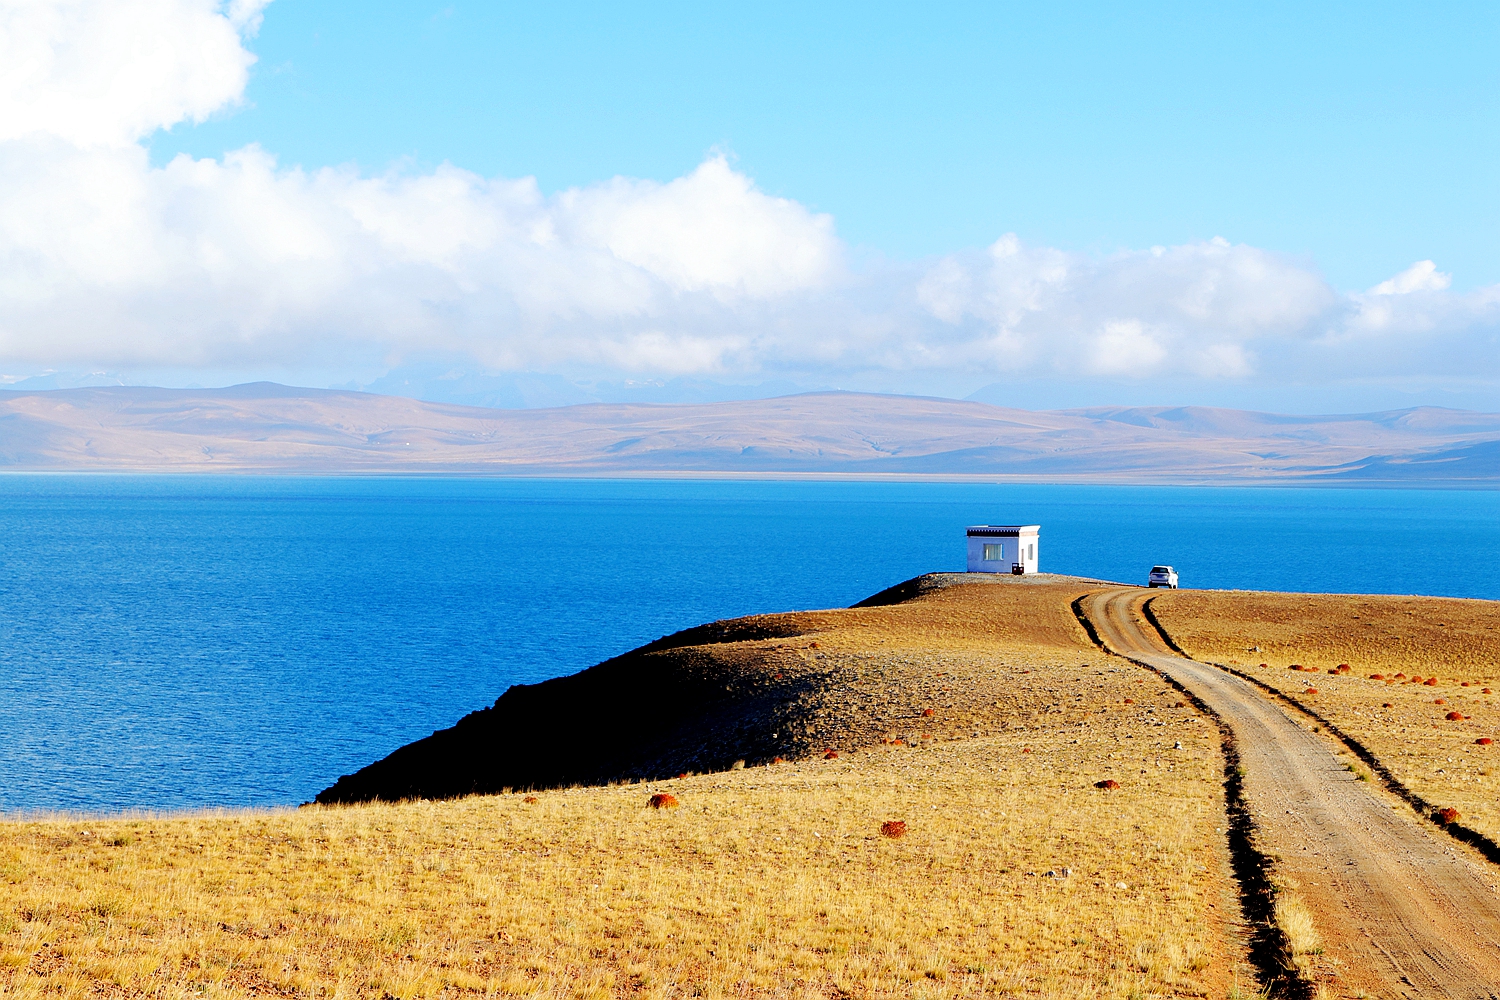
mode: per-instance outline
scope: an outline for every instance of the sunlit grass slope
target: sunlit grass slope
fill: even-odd
[[[1036,734],[1027,753],[1013,740],[973,740],[660,783],[544,793],[531,805],[519,795],[171,820],[10,824],[3,828],[6,982],[17,993],[178,992],[426,996],[472,992],[530,995],[789,995],[954,996],[1016,991],[1072,996],[1196,993],[1224,975],[1227,953],[1218,909],[1234,905],[1223,883],[1216,755],[1206,728],[1178,724],[1185,748],[1157,767],[1158,744],[1144,762],[1106,730]],[[646,797],[660,788],[679,798],[679,810],[651,810]],[[878,835],[886,819],[903,819],[909,832],[897,841]],[[1120,776],[1122,789],[1105,793],[1091,786],[1104,773]]]

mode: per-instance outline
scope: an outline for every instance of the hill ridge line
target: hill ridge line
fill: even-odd
[[[1167,483],[1233,482],[1362,485],[1431,483],[1486,488],[1500,484],[1500,415],[1425,407],[1362,414],[1301,416],[1194,406],[1115,407],[1030,411],[965,400],[829,391],[720,403],[587,403],[545,409],[501,410],[339,389],[306,389],[263,382],[213,389],[114,387],[0,391],[0,469],[46,471],[369,473],[503,475],[791,475]]]

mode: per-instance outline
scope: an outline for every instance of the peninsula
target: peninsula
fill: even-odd
[[[690,628],[572,676],[508,690],[492,706],[338,781],[299,811],[110,819],[44,818],[0,824],[0,980],[13,990],[64,982],[139,993],[168,987],[284,994],[346,990],[363,995],[673,995],[684,990],[762,995],[961,996],[1025,992],[1061,995],[1402,995],[1408,982],[1430,995],[1477,997],[1498,977],[1500,813],[1495,807],[1500,647],[1494,602],[1410,597],[1154,591],[1073,577],[936,574],[906,582],[848,609],[758,616]]]

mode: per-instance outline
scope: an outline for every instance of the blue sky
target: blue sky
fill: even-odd
[[[318,166],[352,163],[377,171],[402,161],[419,171],[447,161],[488,176],[536,176],[544,192],[585,185],[616,175],[669,180],[691,170],[710,150],[726,149],[761,188],[834,215],[842,238],[868,252],[908,259],[989,243],[1007,231],[1036,243],[1094,252],[1222,237],[1312,259],[1337,287],[1366,288],[1420,259],[1434,258],[1461,288],[1500,280],[1500,15],[1488,4],[910,4],[653,5],[645,11],[614,4],[303,2],[272,6],[252,49],[261,57],[246,94],[251,107],[154,138],[156,160],[181,150],[207,157],[257,141],[288,163]]]
[[[554,387],[665,383],[833,387],[993,398],[1030,406],[1205,403],[1294,410],[1371,409],[1426,403],[1500,410],[1500,68],[1500,9],[1491,5],[1261,4],[654,5],[354,3],[283,0],[41,0],[1,16],[0,121],[0,376],[11,382],[46,370],[179,385],[267,378],[308,385],[439,385],[445,373]]]

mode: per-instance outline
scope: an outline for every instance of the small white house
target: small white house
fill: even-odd
[[[1028,574],[1038,572],[1038,553],[1039,525],[980,525],[967,527],[967,572]]]

